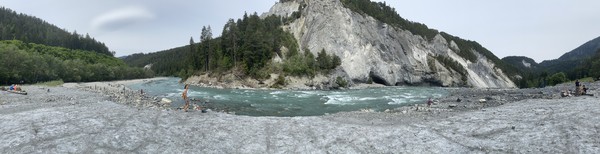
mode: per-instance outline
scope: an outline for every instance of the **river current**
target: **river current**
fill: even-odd
[[[364,110],[381,111],[418,103],[424,103],[429,98],[438,98],[446,96],[448,92],[442,88],[434,87],[393,87],[373,88],[353,90],[338,90],[330,91],[308,90],[273,90],[251,89],[221,89],[190,86],[189,97],[199,101],[192,101],[216,111],[221,111],[232,112],[238,115],[261,116],[313,116],[339,112]],[[179,78],[168,78],[163,80],[157,80],[128,85],[130,89],[138,90],[142,89],[149,94],[158,97],[165,97],[173,100],[172,106],[175,108],[183,105],[181,94],[185,85],[178,83]]]

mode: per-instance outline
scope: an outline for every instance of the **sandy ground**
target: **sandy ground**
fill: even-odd
[[[113,83],[101,82],[92,88],[90,84],[72,84],[65,87],[47,87],[25,86],[30,95],[18,95],[0,91],[0,153],[214,153],[600,153],[600,98],[590,96],[544,99],[529,99],[513,102],[504,97],[512,97],[511,92],[501,91],[499,95],[490,96],[474,93],[460,103],[442,99],[432,107],[407,107],[383,113],[359,111],[312,117],[253,117],[232,115],[215,112],[204,113],[196,112],[184,112],[159,108],[137,107],[127,103],[116,103],[113,96],[109,96],[104,93],[112,90],[96,90],[101,83],[106,87],[119,87]],[[499,105],[472,107],[463,107],[475,103],[470,100],[488,97],[505,101]],[[454,102],[466,109],[457,109],[446,107]],[[529,92],[519,91],[521,95],[528,97]],[[455,92],[451,97],[463,96]],[[531,93],[540,93],[534,89]]]

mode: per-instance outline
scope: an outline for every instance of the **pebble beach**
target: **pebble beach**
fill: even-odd
[[[596,153],[600,152],[600,99],[598,95],[599,82],[585,84],[593,96],[561,97],[559,92],[574,86],[569,84],[533,89],[491,89],[449,88],[450,95],[435,100],[432,106],[421,105],[409,106],[378,112],[367,110],[306,117],[254,117],[215,112],[202,113],[198,111],[185,112],[170,108],[164,100],[127,89],[122,85],[145,80],[85,83],[67,83],[58,87],[24,86],[29,95],[20,95],[0,91],[0,153],[7,153]]]

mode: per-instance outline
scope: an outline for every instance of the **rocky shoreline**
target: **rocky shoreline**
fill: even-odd
[[[430,107],[426,107],[425,103],[385,110],[386,113],[410,113],[429,112],[435,113],[450,112],[459,112],[479,110],[491,107],[495,107],[514,102],[530,99],[564,99],[559,95],[563,91],[570,90],[574,91],[574,85],[569,83],[541,88],[517,89],[474,88],[446,88],[450,94],[441,98],[434,99],[434,104]],[[160,98],[148,95],[139,91],[132,90],[124,85],[128,84],[151,81],[152,80],[160,80],[164,78],[153,78],[149,79],[115,82],[96,82],[76,84],[70,83],[65,84],[64,86],[99,93],[105,95],[112,101],[138,108],[147,108],[163,110],[172,110],[177,108],[170,105],[172,101],[165,98]],[[590,89],[588,93],[593,95],[598,99],[598,89],[600,89],[600,82],[591,82],[589,83],[581,83]],[[384,87],[386,86],[375,84],[360,84],[350,88],[355,89]],[[238,87],[227,87],[212,85],[201,84],[196,86],[219,88],[257,89],[244,86]],[[308,86],[294,86],[297,87],[288,89],[316,90],[313,88],[308,88]],[[355,112],[371,112],[369,109]],[[582,97],[591,97],[589,96],[579,96]]]
[[[217,112],[186,112],[161,108],[158,98],[137,95],[135,91],[121,91],[124,83],[114,82],[97,83],[66,84],[61,87],[24,86],[30,95],[18,95],[0,91],[0,152],[5,153],[213,153],[393,153],[398,152],[419,153],[597,153],[600,149],[600,137],[598,133],[600,117],[600,100],[597,95],[600,83],[584,83],[595,96],[561,97],[557,93],[574,85],[568,84],[538,89],[479,89],[459,88],[449,89],[450,95],[440,99],[430,108],[423,104],[392,109],[385,112],[375,112],[366,110],[307,117],[260,117],[240,116]],[[456,102],[457,97],[461,98],[462,102]],[[478,101],[485,99],[485,104]]]
[[[146,82],[152,80],[160,80],[164,78],[153,78],[151,79],[131,80],[127,81],[105,82],[101,82],[79,83],[80,84],[72,83],[67,83],[62,86],[70,88],[76,88],[81,90],[93,92],[102,94],[108,97],[110,101],[117,102],[126,105],[138,108],[146,108],[164,110],[170,110],[172,109],[171,105],[172,101],[167,99],[150,96],[142,91],[132,90],[125,85],[130,84],[142,82]]]

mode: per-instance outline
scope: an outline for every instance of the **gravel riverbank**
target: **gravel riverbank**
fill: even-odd
[[[598,82],[586,84],[596,96],[586,96],[561,98],[557,92],[571,85],[565,85],[540,89],[511,90],[473,89],[451,89],[450,96],[440,99],[431,107],[421,105],[406,107],[380,112],[360,111],[310,117],[259,117],[239,116],[216,112],[184,112],[162,108],[159,100],[141,95],[119,93],[119,83],[112,82],[67,84],[62,87],[24,86],[29,95],[18,95],[0,91],[0,153],[226,153],[490,153],[600,153],[600,100],[597,94]],[[478,101],[486,98],[485,104]],[[458,97],[463,100],[456,103]]]

